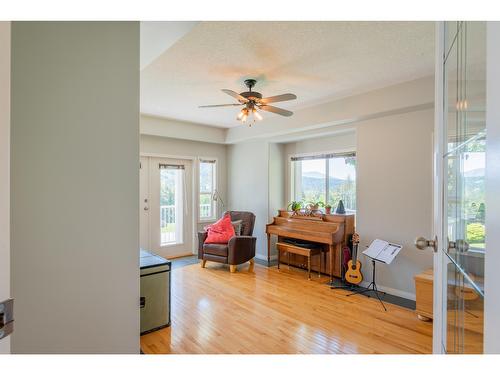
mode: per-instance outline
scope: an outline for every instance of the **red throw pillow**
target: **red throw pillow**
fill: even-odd
[[[225,216],[215,223],[204,228],[207,232],[207,237],[204,243],[212,243],[227,244],[232,237],[236,235],[232,224],[230,214],[226,214]]]

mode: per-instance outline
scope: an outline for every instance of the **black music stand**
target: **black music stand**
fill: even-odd
[[[376,261],[380,261],[375,259],[368,256],[371,260],[372,264],[372,280],[368,287],[364,288],[363,288],[352,293],[347,295],[348,296],[359,294],[362,294],[369,298],[371,296],[364,293],[368,293],[373,292],[381,304],[385,311],[387,311],[387,310],[379,295],[379,293],[385,295],[386,293],[378,290],[376,283]]]

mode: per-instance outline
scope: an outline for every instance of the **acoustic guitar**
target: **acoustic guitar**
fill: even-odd
[[[353,248],[352,259],[348,263],[347,270],[345,274],[345,280],[350,283],[356,285],[362,283],[363,277],[361,271],[361,261],[357,260],[357,256],[359,240],[359,235],[356,233],[354,233],[352,239],[353,244]]]

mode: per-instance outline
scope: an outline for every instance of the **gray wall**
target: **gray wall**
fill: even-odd
[[[139,208],[137,202],[139,184],[139,22],[14,22],[12,26],[12,179],[11,183],[12,267],[12,293],[16,300],[16,329],[12,339],[12,351],[16,353],[139,353],[139,284],[138,253]]]
[[[432,141],[433,123],[433,110],[426,110],[362,122],[357,125],[357,230],[360,235],[360,245],[362,250],[376,238],[403,245],[403,249],[391,265],[378,265],[377,283],[388,292],[414,299],[414,275],[428,268],[432,268],[433,260],[431,251],[418,251],[412,243],[417,236],[432,237],[433,210],[432,187],[432,165],[433,145]],[[370,281],[371,265],[366,257],[362,256],[363,272],[366,279]]]
[[[256,252],[256,257],[267,260],[267,237],[265,233],[265,226],[268,222],[269,208],[269,145],[267,141],[259,140],[239,143],[229,146],[228,151],[228,205],[231,210],[241,210],[253,212],[256,216],[256,221],[253,235],[257,237]]]
[[[0,22],[0,302],[10,297],[10,212],[9,208],[10,204],[10,185],[9,187],[10,169],[10,22]],[[0,354],[10,353],[10,336],[0,340]]]

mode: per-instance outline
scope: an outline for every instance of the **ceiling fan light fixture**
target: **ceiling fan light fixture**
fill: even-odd
[[[242,120],[242,119],[245,114],[244,109],[242,109],[237,116],[237,120]]]
[[[259,111],[265,111],[288,117],[293,115],[293,112],[284,109],[269,105],[271,103],[293,100],[297,99],[297,95],[290,93],[267,97],[263,97],[261,93],[252,90],[257,82],[255,79],[248,79],[244,81],[249,91],[238,93],[232,90],[226,89],[222,89],[222,92],[232,97],[238,101],[238,103],[228,104],[205,105],[199,107],[202,108],[219,107],[244,106],[238,114],[236,118],[238,121],[245,122],[249,116],[253,114],[252,122],[255,123],[256,120],[263,121],[263,117]]]
[[[245,122],[247,119],[249,112],[247,108],[243,108],[238,116],[238,119],[243,122]]]
[[[263,118],[261,114],[254,108],[253,111],[254,117],[259,121],[263,120]]]

